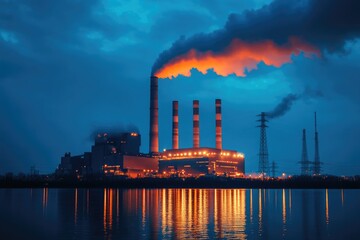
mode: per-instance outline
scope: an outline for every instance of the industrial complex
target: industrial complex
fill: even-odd
[[[165,150],[162,152],[159,151],[158,94],[158,79],[155,75],[150,77],[150,116],[149,153],[140,153],[141,137],[140,133],[136,132],[110,133],[99,133],[95,138],[95,142],[90,151],[78,156],[73,156],[69,153],[65,153],[56,171],[57,176],[66,176],[71,175],[80,178],[90,176],[96,176],[115,177],[119,176],[136,177],[156,176],[167,177],[175,176],[188,177],[194,177],[210,175],[217,176],[225,176],[242,177],[245,173],[245,159],[244,154],[236,151],[223,149],[222,144],[222,130],[221,99],[215,99],[215,110],[216,114],[215,125],[215,132],[216,140],[213,147],[202,147],[200,144],[199,103],[198,99],[193,101],[193,148],[179,148],[179,128],[178,101],[173,101],[172,122],[172,149]]]

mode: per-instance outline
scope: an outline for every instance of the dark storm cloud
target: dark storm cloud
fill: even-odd
[[[7,105],[0,108],[0,146],[1,154],[0,169],[25,169],[34,164],[41,167],[41,171],[53,169],[63,151],[70,151],[81,152],[88,143],[84,140],[91,130],[91,125],[112,125],[114,121],[128,123],[127,116],[120,116],[113,111],[114,107],[118,107],[133,95],[134,89],[143,94],[145,89],[137,88],[138,83],[133,81],[129,83],[126,90],[118,79],[122,76],[132,80],[129,73],[131,64],[127,58],[120,58],[118,53],[104,54],[101,48],[103,40],[114,40],[135,30],[132,26],[114,21],[103,11],[100,1],[89,0],[79,1],[66,0],[62,1],[39,1],[31,0],[8,1],[0,0],[0,77],[2,104]],[[130,106],[121,107],[129,114],[139,114]],[[97,34],[98,39],[90,39],[93,33]],[[15,113],[10,109],[16,109]]]
[[[153,25],[151,29],[151,35],[158,41],[162,39],[167,40],[172,40],[180,35],[198,32],[203,30],[205,26],[213,22],[214,22],[210,15],[202,14],[195,11],[183,10],[172,10],[174,11],[169,11],[162,14],[158,17],[156,21]],[[181,21],[178,20],[181,19]]]
[[[90,43],[86,36],[95,33],[100,35],[107,39],[114,39],[121,35],[129,32],[133,30],[132,26],[125,24],[120,24],[114,21],[109,17],[103,14],[99,0],[80,1],[64,0],[65,1],[17,0],[18,1],[0,1],[0,31],[10,33],[16,40],[18,44],[13,44],[4,42],[0,42],[1,45],[7,44],[6,48],[11,50],[15,48],[21,52],[23,56],[29,56],[39,60],[43,54],[48,58],[56,58],[56,52],[63,51],[73,52],[81,49],[92,52],[96,48],[96,43]],[[4,58],[8,56],[2,55],[0,58]],[[85,45],[89,49],[83,49]]]
[[[331,52],[344,50],[344,45],[348,40],[352,40],[360,36],[360,1],[354,0],[276,0],[269,4],[257,10],[246,11],[241,14],[236,13],[229,16],[224,28],[207,34],[203,33],[197,34],[189,38],[181,37],[172,44],[171,48],[161,53],[153,66],[153,73],[157,70],[164,64],[176,56],[186,53],[191,49],[196,49],[201,52],[208,51],[220,51],[230,44],[232,39],[237,38],[248,41],[257,41],[266,39],[270,39],[280,44],[286,42],[290,36],[296,36],[313,44],[323,50]]]

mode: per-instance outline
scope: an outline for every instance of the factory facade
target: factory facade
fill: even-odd
[[[70,153],[65,153],[56,171],[56,175],[71,175],[81,177],[92,175],[111,176],[125,176],[135,177],[144,176],[152,173],[156,173],[158,169],[158,163],[156,159],[140,153],[141,135],[135,132],[127,132],[116,134],[106,133],[99,133],[95,138],[95,142],[91,149],[91,152],[87,152],[82,155],[72,157]]]
[[[244,154],[233,150],[227,150],[222,148],[222,123],[221,102],[220,98],[215,100],[215,111],[216,115],[215,122],[215,147],[200,147],[200,127],[199,108],[200,104],[198,100],[193,100],[193,148],[179,148],[179,105],[178,101],[173,101],[172,106],[172,149],[163,152],[159,155],[158,136],[158,78],[153,75],[150,79],[151,83],[150,104],[150,144],[149,148],[152,155],[160,157],[159,162],[159,173],[165,176],[169,176],[173,175],[180,176],[199,176],[211,174],[211,175],[234,176],[244,176],[245,172],[245,163]]]
[[[56,171],[56,175],[74,175],[78,177],[92,175],[113,177],[117,176],[140,177],[157,175],[165,177],[172,176],[195,177],[205,175],[238,176],[243,176],[245,172],[245,163],[244,154],[233,150],[227,150],[222,148],[222,125],[221,102],[220,98],[215,100],[215,111],[216,115],[215,124],[215,147],[200,147],[199,100],[193,100],[193,148],[179,148],[179,120],[178,101],[173,101],[172,118],[172,149],[166,150],[162,152],[159,151],[158,96],[158,79],[155,75],[150,78],[150,111],[149,154],[140,154],[141,136],[138,132],[127,132],[118,134],[108,133],[99,133],[95,138],[95,142],[90,151],[78,156],[73,156],[69,153],[65,153]]]

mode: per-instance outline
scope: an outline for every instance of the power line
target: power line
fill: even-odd
[[[260,122],[260,126],[256,126],[260,128],[260,139],[259,158],[259,165],[258,172],[264,176],[265,175],[269,175],[269,170],[268,151],[267,143],[266,128],[268,127],[265,123],[269,121],[267,119],[266,121],[266,116],[264,112],[256,116],[260,116],[260,119],[256,121]]]

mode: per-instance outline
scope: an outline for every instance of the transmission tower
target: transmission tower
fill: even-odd
[[[306,131],[307,130],[303,129],[302,144],[302,154],[300,163],[301,165],[301,175],[308,175],[310,174],[309,163],[310,163],[308,159],[308,155],[306,139]]]
[[[262,113],[258,115],[260,118],[259,120],[256,121],[260,122],[260,125],[256,127],[259,127],[260,129],[260,140],[259,159],[259,167],[258,172],[264,176],[265,175],[269,175],[269,171],[268,152],[267,144],[266,129],[268,127],[265,123],[269,121],[267,120],[266,119],[266,115],[263,111]]]
[[[272,161],[272,168],[271,166],[272,173],[272,177],[275,178],[276,172],[277,167],[278,168],[276,163],[274,162],[276,161]]]
[[[316,112],[314,113],[315,121],[315,150],[314,163],[313,174],[316,175],[320,175],[321,171],[321,165],[319,153],[319,143],[318,138],[317,125],[317,121]]]

